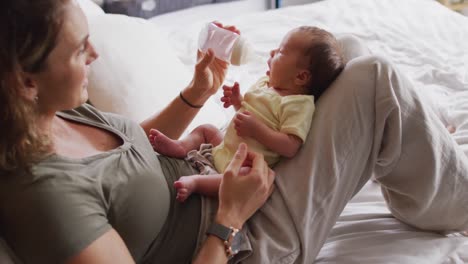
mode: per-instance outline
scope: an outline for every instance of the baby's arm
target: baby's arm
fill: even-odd
[[[223,85],[223,96],[220,100],[224,103],[224,107],[227,108],[232,105],[235,109],[237,112],[240,108],[243,100],[243,96],[240,94],[240,90],[239,85],[236,81],[233,86],[231,86]]]
[[[234,126],[238,136],[245,137],[251,137],[268,148],[282,156],[290,158],[294,157],[302,144],[302,140],[297,136],[276,131],[272,129],[259,120],[253,115],[247,111],[243,111],[242,113],[237,113],[234,119]]]

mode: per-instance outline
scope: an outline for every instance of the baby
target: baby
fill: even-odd
[[[208,152],[212,159],[214,167],[218,172],[223,172],[233,157],[239,144],[244,141],[248,146],[250,150],[262,153],[270,167],[276,164],[282,156],[290,158],[296,154],[300,147],[304,143],[312,122],[312,116],[315,108],[314,103],[341,72],[345,64],[340,45],[332,34],[320,28],[308,26],[304,26],[294,29],[287,33],[277,49],[271,50],[268,62],[269,69],[263,77],[246,92],[245,96],[241,96],[238,82],[231,86],[223,86],[223,96],[221,100],[226,108],[232,106],[237,110],[236,114],[229,124],[225,135],[212,125],[203,125],[196,128],[187,136],[180,140],[172,140],[153,128],[149,136],[152,146],[158,153],[172,157],[183,158],[187,156],[188,152],[198,148],[205,143],[213,144],[214,148]],[[177,190],[177,200],[184,201],[191,193],[196,192],[205,195],[217,195],[220,181],[222,176],[218,174],[210,175],[196,175],[182,177],[173,184]]]

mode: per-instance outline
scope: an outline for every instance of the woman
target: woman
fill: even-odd
[[[294,159],[280,163],[276,168],[275,189],[272,193],[273,175],[260,155],[249,152],[241,145],[223,178],[219,192],[219,203],[194,195],[183,203],[176,203],[172,182],[181,176],[195,173],[185,162],[155,155],[144,132],[153,126],[174,138],[178,137],[199,110],[188,105],[202,105],[222,83],[227,65],[215,60],[211,51],[200,58],[190,85],[162,111],[139,126],[116,115],[102,113],[88,105],[82,105],[86,100],[86,68],[97,56],[88,38],[86,20],[73,0],[8,0],[2,2],[0,8],[0,104],[2,115],[0,119],[0,223],[1,233],[25,263],[187,263],[193,258],[195,263],[224,263],[235,253],[234,263],[309,263],[313,261],[346,203],[374,173],[380,183],[391,210],[396,217],[417,227],[433,230],[468,230],[467,199],[468,163],[436,116],[411,87],[411,83],[382,58],[370,57],[356,60],[348,65],[337,80],[318,101],[313,124],[304,149]],[[179,116],[180,124],[171,124],[171,117]]]
[[[169,187],[171,178],[193,173],[183,162],[166,159],[159,161],[141,128],[147,131],[153,126],[177,138],[200,109],[188,106],[181,98],[174,99],[166,109],[145,121],[139,126],[119,117],[102,113],[87,105],[74,111],[58,112],[78,107],[88,100],[87,87],[88,66],[99,57],[89,40],[88,26],[83,13],[74,0],[10,0],[1,2],[1,90],[2,117],[0,126],[11,128],[1,130],[1,179],[2,192],[1,219],[2,233],[18,255],[27,263],[131,263],[135,262],[180,263],[190,260],[195,249],[201,209],[201,198],[192,199],[187,207],[176,203]],[[243,224],[266,199],[272,189],[273,173],[268,169],[261,156],[247,151],[246,146],[241,146],[227,173],[220,195],[216,220],[219,224],[241,228]],[[208,52],[197,64],[193,81],[182,91],[182,96],[194,105],[202,105],[222,84],[227,67],[226,63],[214,59],[213,52]],[[197,258],[198,263],[214,263],[227,262],[223,241],[211,235],[204,243]],[[252,170],[240,167],[245,160],[252,165]],[[173,123],[171,117],[178,115],[179,122]],[[166,250],[167,245],[173,249],[172,253]],[[226,29],[237,31],[233,26]],[[178,228],[185,225],[190,229]]]

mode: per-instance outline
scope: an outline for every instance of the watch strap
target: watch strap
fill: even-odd
[[[213,235],[221,239],[223,242],[227,256],[229,259],[239,252],[239,248],[241,240],[239,235],[238,237],[237,235],[240,230],[233,227],[227,227],[223,225],[213,222],[210,226],[206,232],[209,235]]]
[[[231,234],[233,232],[232,228],[213,222],[208,229],[206,233],[217,237],[224,241],[228,241]]]

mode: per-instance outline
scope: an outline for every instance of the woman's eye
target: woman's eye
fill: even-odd
[[[83,44],[79,51],[79,54],[84,54],[87,49],[88,43],[89,42],[87,42]]]

